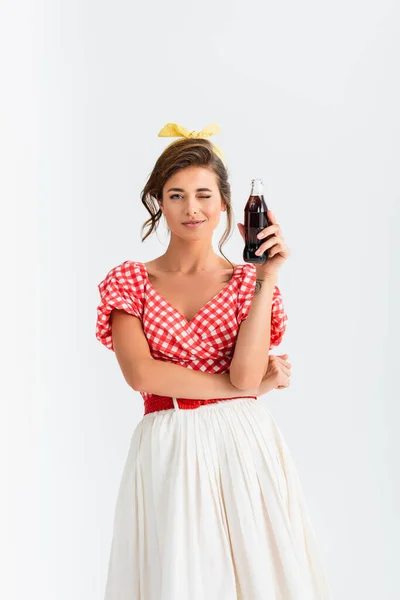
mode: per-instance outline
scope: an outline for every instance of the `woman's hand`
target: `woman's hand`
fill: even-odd
[[[269,222],[272,224],[257,234],[257,239],[262,239],[271,236],[269,239],[262,243],[256,252],[256,255],[261,255],[266,249],[270,249],[268,257],[264,264],[256,264],[257,277],[262,278],[270,276],[277,277],[278,271],[282,266],[290,254],[290,250],[284,240],[280,226],[277,222],[276,217],[269,209],[267,212]],[[238,227],[244,241],[245,239],[244,225],[238,222]]]
[[[269,355],[268,365],[267,370],[258,389],[259,395],[265,394],[275,389],[283,389],[290,386],[291,367],[291,363],[287,361],[288,355],[289,354],[277,355]]]

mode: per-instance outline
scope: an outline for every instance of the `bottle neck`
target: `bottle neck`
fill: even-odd
[[[263,180],[261,179],[252,179],[251,196],[262,196],[263,194]]]

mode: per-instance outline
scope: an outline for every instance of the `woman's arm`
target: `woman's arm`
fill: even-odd
[[[129,386],[138,391],[181,398],[204,399],[249,396],[260,396],[258,387],[252,386],[245,390],[240,390],[232,384],[228,373],[222,374],[215,374],[196,371],[170,362],[153,359],[140,319],[121,310],[113,310],[111,314],[112,326],[112,338],[116,357],[124,377]],[[267,391],[263,389],[263,394]]]
[[[134,390],[180,398],[202,399],[239,397],[246,396],[260,396],[258,388],[254,387],[240,390],[231,383],[229,373],[221,374],[216,374],[193,370],[179,365],[150,358],[142,360]]]
[[[240,325],[235,348],[230,367],[230,380],[233,385],[240,390],[251,388],[257,388],[268,368],[271,328],[271,313],[274,290],[277,283],[277,275],[262,276],[257,273],[255,292],[252,301],[248,316]]]

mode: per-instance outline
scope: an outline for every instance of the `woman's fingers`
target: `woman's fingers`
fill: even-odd
[[[290,368],[292,366],[290,362],[284,359],[279,356],[275,356],[275,357],[279,363],[284,365]],[[282,355],[287,357],[289,355]]]
[[[262,239],[268,236],[278,232],[280,231],[280,226],[277,224],[273,224],[265,228],[260,232],[256,235],[258,239]]]
[[[289,378],[291,374],[290,368],[289,368],[284,365],[283,365],[280,367],[282,372],[286,374]]]
[[[262,253],[266,250],[275,246],[279,247],[283,246],[283,240],[279,237],[273,236],[273,237],[261,244],[255,253],[257,254]]]
[[[283,354],[285,355],[279,355],[277,356],[273,355],[276,362],[281,372],[285,374],[288,378],[291,376],[291,363],[283,358],[283,357],[288,358],[288,354]]]

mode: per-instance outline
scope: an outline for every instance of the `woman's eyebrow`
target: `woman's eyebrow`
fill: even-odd
[[[171,189],[167,190],[167,193],[171,191],[175,191],[184,192],[185,190],[181,188],[169,188]],[[206,191],[211,192],[212,190],[208,188],[197,188],[196,192]]]

